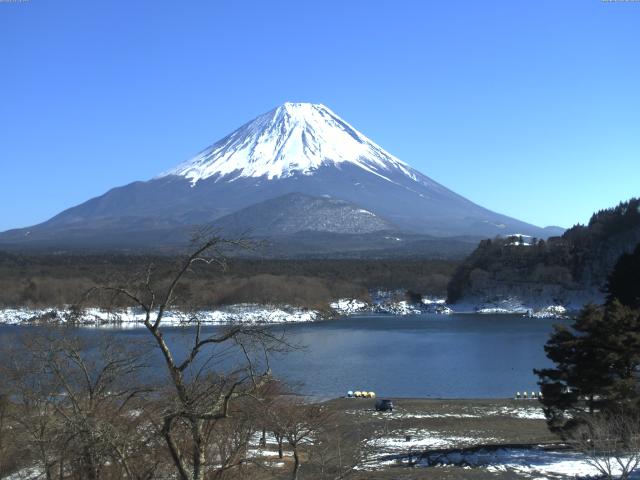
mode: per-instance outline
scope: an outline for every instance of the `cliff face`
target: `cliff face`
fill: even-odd
[[[547,241],[532,239],[528,241],[516,237],[500,238],[482,241],[476,249],[458,268],[448,286],[448,302],[453,303],[482,303],[499,301],[506,298],[519,298],[523,303],[531,305],[549,303],[578,304],[588,301],[601,301],[604,297],[603,288],[617,260],[622,254],[631,252],[640,241],[640,199],[632,199],[615,207],[595,213],[587,226],[578,225],[568,230],[560,237],[551,237]]]

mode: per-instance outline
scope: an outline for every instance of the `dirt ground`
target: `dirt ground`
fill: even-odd
[[[412,399],[392,398],[395,407],[392,413],[376,412],[374,408],[375,400],[342,398],[329,401],[327,405],[336,412],[346,428],[355,423],[368,427],[373,430],[382,428],[391,431],[398,430],[425,429],[448,437],[469,437],[495,439],[497,443],[524,444],[557,442],[557,437],[548,431],[539,403],[535,400],[468,400]],[[467,446],[467,442],[460,440],[455,446]]]
[[[461,400],[410,399],[394,398],[394,412],[386,413],[376,412],[374,408],[375,399],[338,399],[328,402],[329,407],[335,410],[345,428],[359,430],[371,438],[382,435],[404,439],[409,446],[403,449],[401,443],[388,450],[389,455],[414,450],[417,455],[420,451],[481,446],[548,444],[558,442],[558,438],[549,432],[538,402],[534,400]],[[514,479],[523,477],[510,472],[489,472],[485,470],[456,467],[425,467],[413,468],[400,464],[386,466],[382,469],[376,466],[353,477],[360,479],[483,479],[487,478]],[[413,446],[412,442],[426,434],[438,439],[431,444]]]
[[[392,412],[375,412],[375,399],[339,398],[324,403],[330,412],[334,429],[332,442],[340,442],[346,464],[351,455],[365,460],[345,478],[386,480],[395,479],[460,479],[464,480],[497,479],[509,480],[533,477],[510,471],[495,472],[482,468],[472,468],[460,466],[436,466],[412,465],[406,458],[418,460],[424,452],[435,452],[465,449],[509,447],[514,448],[556,444],[560,440],[548,431],[539,403],[535,400],[463,400],[392,398],[395,407]],[[305,458],[299,479],[336,478],[324,475],[321,467],[314,458]],[[289,462],[285,457],[284,470]]]

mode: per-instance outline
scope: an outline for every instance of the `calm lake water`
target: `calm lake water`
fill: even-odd
[[[347,390],[367,390],[377,392],[378,396],[468,398],[510,397],[517,391],[537,391],[536,379],[531,369],[549,366],[543,347],[557,320],[527,318],[511,315],[447,315],[424,314],[408,316],[375,315],[351,317],[333,321],[272,327],[277,331],[285,330],[288,341],[306,348],[273,357],[270,364],[275,375],[297,385],[303,393],[323,398],[344,395]],[[119,340],[131,342],[147,338],[148,334],[144,329],[111,331],[83,329],[81,335],[94,336],[116,334]],[[191,337],[187,329],[168,329],[165,337],[178,349],[186,349],[187,341]],[[16,333],[27,333],[35,327],[20,327],[0,326],[0,340],[7,341]],[[217,327],[207,327],[204,331],[213,331]]]

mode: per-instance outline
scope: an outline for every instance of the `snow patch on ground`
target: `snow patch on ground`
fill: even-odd
[[[422,452],[432,450],[468,447],[476,445],[498,443],[500,439],[480,437],[478,432],[469,431],[470,436],[448,435],[424,429],[413,428],[400,431],[384,432],[378,432],[378,437],[364,441],[364,450],[369,452],[365,461],[359,466],[359,470],[375,470],[383,466],[399,463],[412,462],[417,460]]]
[[[358,469],[365,470],[375,470],[384,466],[402,464],[426,468],[442,466],[458,466],[464,468],[484,469],[489,472],[511,472],[528,479],[545,480],[555,479],[600,478],[601,473],[584,454],[556,447],[525,447],[519,448],[499,447],[500,439],[492,438],[483,438],[469,431],[472,436],[449,436],[435,433],[428,430],[411,429],[401,432],[394,432],[366,442],[364,448],[371,448],[372,452]],[[630,478],[640,480],[640,472],[634,472]],[[613,468],[614,473],[620,475],[620,468]]]
[[[446,299],[424,295],[419,302],[413,303],[405,299],[405,292],[401,290],[375,290],[370,292],[372,300],[368,303],[361,300],[343,298],[332,303],[331,307],[340,315],[349,315],[368,312],[398,315],[416,315],[428,313],[444,314],[463,313],[496,314],[509,314],[524,315],[534,318],[566,318],[569,312],[568,307],[560,304],[548,303],[532,306],[527,304],[518,298],[514,297],[491,301],[480,301],[468,304],[457,304],[453,306],[446,304]]]
[[[459,465],[474,468],[483,468],[491,472],[512,472],[520,474],[525,478],[540,479],[595,478],[600,478],[600,472],[587,459],[582,453],[562,450],[546,449],[542,447],[533,448],[490,448],[469,452],[464,451],[441,454],[435,452],[427,456],[418,463],[422,466],[433,466],[435,462],[441,465]],[[631,478],[639,478],[638,471]]]
[[[473,436],[444,435],[429,430],[413,428],[400,431],[395,431],[388,435],[381,436],[377,438],[368,441],[368,445],[374,448],[377,456],[417,449],[423,450],[435,448],[449,448],[496,442],[500,440],[489,438],[484,438]]]
[[[420,308],[404,300],[400,301],[385,301],[377,303],[368,303],[355,299],[341,299],[330,304],[331,308],[335,310],[337,314],[345,316],[361,313],[381,313],[397,315],[402,315],[419,314],[423,313]]]
[[[335,310],[338,314],[343,315],[350,315],[367,311],[371,311],[371,305],[363,301],[355,299],[340,299],[336,301],[331,303],[330,307]]]
[[[421,298],[421,303],[425,305],[443,305],[446,303],[446,299],[442,298],[424,297]]]
[[[533,310],[529,312],[529,316],[535,318],[563,318],[567,315],[567,310],[564,306],[560,305],[550,305],[537,310]]]
[[[545,420],[545,416],[541,407],[529,406],[531,407],[516,408],[504,407],[494,410],[482,410],[478,416],[505,416],[524,419],[528,419]]]
[[[495,302],[491,302],[483,305],[476,306],[476,313],[485,314],[529,314],[530,309],[523,304],[518,298],[507,298]]]
[[[264,448],[250,449],[247,452],[247,456],[250,458],[263,457],[278,457],[279,455],[277,449],[277,445],[272,447],[276,450],[262,449]],[[284,450],[283,453],[283,457],[293,456],[293,452]]]
[[[385,302],[377,305],[376,311],[383,313],[388,313],[396,315],[403,315],[420,314],[423,312],[418,308],[406,301],[401,301],[397,302]]]
[[[388,420],[416,419],[437,418],[478,418],[483,415],[477,414],[469,414],[429,413],[417,413],[398,411],[388,412],[384,412],[361,410],[346,410],[345,414],[358,415],[366,414],[369,416],[376,418],[382,418]]]
[[[560,304],[551,300],[536,302],[528,302],[516,297],[509,297],[495,300],[485,300],[475,299],[457,303],[451,306],[456,313],[502,314],[522,315],[534,318],[566,318],[571,310],[579,309],[580,307],[573,308],[568,305]]]
[[[40,480],[45,478],[45,474],[44,469],[37,467],[28,467],[3,477],[2,476],[3,480]]]
[[[360,410],[346,410],[344,413],[354,415],[365,415],[377,418],[382,418],[388,420],[417,419],[442,418],[481,418],[491,416],[505,416],[514,418],[525,419],[545,420],[544,412],[540,406],[529,405],[521,407],[502,407],[494,408],[490,406],[484,407],[476,407],[468,408],[461,412],[454,413],[438,412],[414,412],[408,411],[398,408],[391,412],[381,412],[366,409]]]
[[[366,215],[376,216],[375,214],[367,210],[363,209],[359,209],[357,210],[359,213],[368,214]]]
[[[331,308],[339,315],[349,315],[361,313],[376,313],[396,315],[417,315],[425,313],[449,314],[453,312],[446,304],[446,299],[425,296],[418,302],[414,303],[405,299],[405,291],[401,290],[374,290],[370,292],[371,300],[369,303],[361,300],[344,298],[331,303]]]

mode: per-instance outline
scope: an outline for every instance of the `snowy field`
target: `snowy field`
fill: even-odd
[[[425,429],[403,429],[405,430],[388,432],[366,442],[366,448],[370,453],[367,460],[358,468],[364,470],[373,471],[392,466],[403,465],[426,468],[435,468],[445,466],[454,466],[463,468],[485,469],[489,472],[511,472],[522,478],[539,480],[546,479],[592,479],[601,478],[601,473],[591,459],[580,453],[556,446],[537,445],[529,447],[502,447],[504,439],[482,436],[482,432],[469,431],[466,436],[448,435]],[[610,459],[615,475],[621,472],[614,459]],[[640,472],[635,472],[631,479],[640,479]]]
[[[528,401],[523,400],[521,407],[502,406],[488,407],[480,407],[470,406],[455,412],[417,412],[407,411],[397,407],[393,412],[382,412],[362,410],[346,410],[345,413],[352,415],[366,415],[370,417],[388,420],[419,419],[447,418],[456,419],[470,418],[507,417],[522,419],[539,420],[545,420],[544,412],[537,402],[527,405]]]
[[[531,430],[535,426],[543,427],[544,415],[538,403],[532,400],[480,402],[452,402],[444,400],[420,403],[413,401],[408,409],[397,408],[392,412],[377,412],[367,409],[358,409],[356,404],[343,412],[361,422],[370,419],[378,422],[375,431],[362,442],[366,456],[358,468],[365,471],[377,471],[400,466],[419,468],[459,468],[463,470],[475,469],[484,470],[488,473],[509,473],[511,478],[536,479],[579,479],[583,480],[601,478],[601,473],[588,457],[561,444],[545,439],[543,443],[533,442],[514,437],[514,432]],[[408,400],[399,399],[400,404],[409,404]],[[640,480],[640,474],[636,473],[631,478]]]
[[[412,454],[391,461],[388,457],[382,456],[365,464],[362,469],[375,470],[388,465],[410,463],[418,467],[458,466],[465,468],[485,469],[489,472],[510,472],[522,478],[540,480],[549,479],[591,479],[602,478],[602,474],[592,462],[581,453],[560,449],[547,448],[543,446],[536,446],[529,448],[492,448],[446,449],[452,443],[460,443],[458,438],[431,437],[429,441],[414,440],[409,442],[417,446],[423,444],[435,449],[444,449],[422,455]],[[395,439],[386,440],[386,445],[396,448],[402,443]],[[630,478],[639,480],[640,472],[634,472]],[[620,467],[612,468],[614,475],[619,475]],[[462,442],[473,440],[463,438]]]

